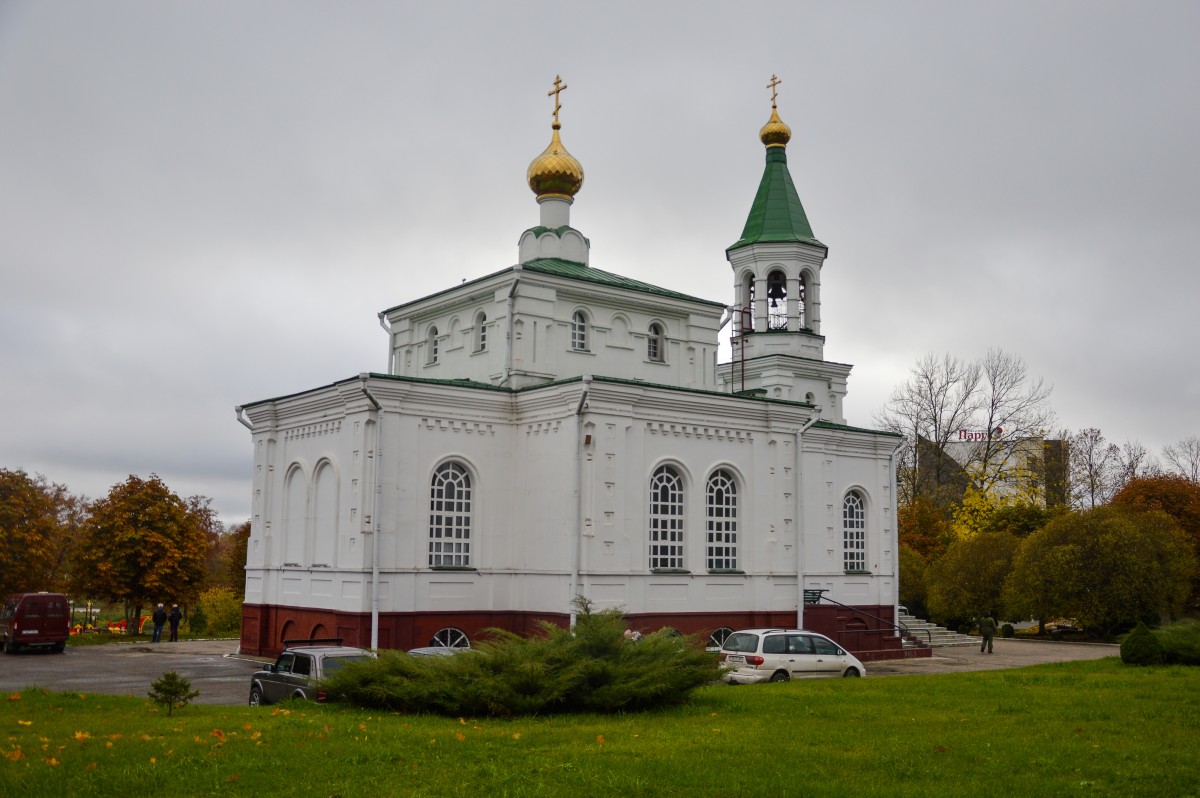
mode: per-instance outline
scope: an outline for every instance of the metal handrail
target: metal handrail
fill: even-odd
[[[869,617],[899,632],[901,637],[911,634],[916,631],[921,631],[925,632],[928,638],[931,649],[932,647],[932,635],[929,629],[913,630],[902,623],[898,624],[890,622],[880,617],[864,611],[859,607],[845,604],[841,602],[823,595],[823,590],[817,594],[815,603],[819,603],[823,600],[855,611],[862,615]],[[883,630],[843,630],[847,632],[882,631]]]

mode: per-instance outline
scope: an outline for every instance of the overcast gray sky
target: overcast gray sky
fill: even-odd
[[[169,2],[0,3],[0,467],[26,469],[96,499],[130,474],[158,474],[180,495],[208,495],[227,523],[249,517],[252,450],[233,407],[387,367],[387,342],[376,312],[513,264],[520,233],[539,219],[524,169],[549,141],[551,80],[563,76],[563,141],[586,170],[571,222],[592,240],[592,266],[714,300],[732,302],[732,279],[723,249],[738,239],[761,174],[764,152],[756,134],[769,115],[768,79],[780,76],[779,113],[793,130],[788,163],[816,235],[831,248],[821,284],[827,358],[854,364],[846,410],[850,423],[865,426],[919,356],[934,351],[972,360],[1000,346],[1054,385],[1053,404],[1061,427],[1099,427],[1112,441],[1139,440],[1152,451],[1200,432],[1197,234],[1200,230],[1200,2],[629,3]]]

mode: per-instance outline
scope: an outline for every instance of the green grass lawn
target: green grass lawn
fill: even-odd
[[[445,795],[506,796],[682,795],[792,796],[1063,795],[1200,796],[1200,667],[1132,668],[1114,658],[1002,671],[699,689],[684,708],[650,714],[485,720],[382,714],[332,705],[294,704],[268,708],[187,706],[170,716],[147,699],[25,691],[0,700],[0,796],[129,796],[164,795],[343,796]]]

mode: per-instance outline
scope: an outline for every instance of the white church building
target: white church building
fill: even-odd
[[[786,147],[791,133],[777,113],[773,77],[771,117],[759,134],[766,151],[765,169],[740,238],[728,250],[730,296],[713,301],[604,271],[590,263],[588,239],[572,225],[571,210],[585,174],[561,142],[557,78],[551,144],[529,165],[527,177],[539,205],[539,223],[521,234],[516,264],[380,312],[388,338],[387,368],[237,408],[238,419],[252,431],[254,455],[252,529],[248,546],[241,651],[268,656],[286,639],[337,636],[351,645],[380,648],[467,644],[491,626],[531,634],[540,620],[571,624],[575,596],[625,611],[630,627],[646,632],[668,627],[718,642],[733,629],[757,626],[806,627],[829,635],[865,659],[905,656],[896,627],[898,580],[894,434],[849,426],[842,412],[851,366],[825,360],[821,323],[821,273],[828,248],[815,238],[787,168]],[[718,337],[727,326],[733,341],[731,362],[718,362]]]

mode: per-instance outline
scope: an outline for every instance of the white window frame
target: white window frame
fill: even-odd
[[[476,323],[475,338],[475,352],[482,352],[486,350],[487,346],[487,337],[486,314],[481,312],[476,316],[475,325]]]
[[[471,567],[471,541],[473,489],[471,474],[461,463],[450,461],[438,466],[431,481],[430,498],[428,562],[429,567]]]
[[[647,359],[654,362],[665,362],[665,334],[663,326],[659,322],[655,322],[649,325],[647,340]]]
[[[588,322],[586,314],[582,311],[576,311],[572,314],[570,326],[570,348],[574,351],[589,351],[587,339],[588,335]]]
[[[686,498],[683,477],[673,465],[665,464],[656,468],[650,479],[649,514],[649,569],[654,570],[668,569],[683,570],[685,562]]]
[[[438,330],[436,326],[431,326],[428,331],[427,336],[428,349],[427,356],[427,364],[435,364],[439,362],[439,349]]]
[[[726,469],[718,469],[709,476],[706,485],[706,567],[709,571],[734,570],[738,569],[737,535],[738,517],[737,501],[738,497],[737,483],[732,472]]]
[[[844,572],[866,572],[866,500],[858,490],[850,490],[845,495],[843,502],[843,558]]]

